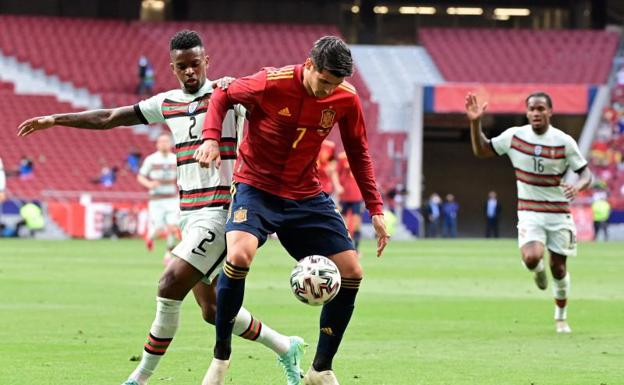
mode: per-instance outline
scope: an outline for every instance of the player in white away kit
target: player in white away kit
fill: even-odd
[[[191,31],[180,31],[172,38],[170,46],[171,67],[182,88],[156,95],[135,105],[106,110],[96,110],[77,113],[52,115],[30,119],[19,125],[19,135],[24,136],[36,131],[59,125],[81,128],[102,129],[146,123],[163,122],[171,129],[175,141],[181,216],[182,240],[173,250],[174,259],[168,265],[159,282],[156,317],[151,327],[140,364],[124,384],[129,385],[143,385],[147,382],[172,340],[178,327],[180,308],[183,299],[192,288],[206,322],[214,324],[216,308],[215,278],[219,273],[226,255],[224,226],[231,197],[230,190],[234,161],[237,154],[237,134],[243,126],[244,108],[229,111],[224,121],[220,147],[222,161],[219,168],[201,168],[193,157],[195,149],[202,143],[201,130],[214,84],[206,79],[208,60],[198,33]],[[234,333],[244,338],[260,342],[276,352],[286,374],[288,385],[298,385],[301,377],[300,361],[304,344],[301,338],[283,336],[252,317],[246,309],[242,308],[234,319]],[[222,88],[227,87],[228,81],[219,83]]]
[[[591,184],[592,176],[582,155],[574,139],[560,130],[550,125],[550,119],[552,115],[552,101],[548,94],[540,92],[529,95],[526,100],[527,116],[530,124],[519,127],[511,127],[495,138],[487,139],[481,130],[481,119],[488,103],[479,105],[475,95],[469,93],[466,98],[466,112],[470,122],[472,146],[474,154],[481,159],[498,155],[508,155],[515,169],[518,194],[518,240],[523,262],[527,269],[534,273],[535,282],[540,289],[545,290],[548,282],[543,260],[546,247],[550,253],[550,268],[553,278],[553,292],[555,300],[555,314],[556,332],[568,334],[571,330],[567,322],[567,300],[570,288],[570,276],[566,266],[567,257],[576,255],[576,230],[570,210],[570,202],[580,190],[587,188]],[[562,182],[568,168],[580,175],[577,182],[572,185]]]
[[[178,239],[179,203],[177,185],[176,156],[171,150],[171,140],[169,134],[162,133],[157,139],[156,143],[157,151],[149,155],[145,158],[137,176],[138,182],[149,190],[148,214],[149,218],[148,229],[145,239],[148,250],[152,251],[155,237],[161,232],[165,233],[167,245],[167,250],[164,256],[165,266],[169,263],[172,257],[171,253]]]

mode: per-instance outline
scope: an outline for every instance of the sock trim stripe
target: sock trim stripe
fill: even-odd
[[[242,267],[234,265],[227,261],[226,260],[225,267],[228,267],[235,271],[245,272],[245,273],[249,271],[249,268],[247,267]]]
[[[147,353],[155,355],[164,355],[167,349],[166,348],[166,347],[162,349],[157,349],[153,347],[146,343],[144,346],[144,349]]]
[[[241,268],[236,267],[226,263],[223,268],[223,270],[227,277],[233,279],[244,279],[248,273],[248,269],[244,270]]]
[[[258,320],[256,320],[252,318],[252,319],[249,326],[240,336],[243,338],[250,340],[255,340],[259,337],[262,327],[262,322]]]
[[[163,343],[170,344],[173,338],[163,338],[157,337],[150,333],[148,336],[148,339],[151,339],[153,342],[158,343]]]
[[[360,284],[362,279],[358,279],[342,278],[341,281],[341,285],[343,288],[352,289],[359,289]]]

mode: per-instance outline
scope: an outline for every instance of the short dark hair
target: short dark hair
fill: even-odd
[[[170,43],[170,50],[184,50],[193,48],[198,46],[203,47],[202,41],[198,33],[194,31],[188,30],[183,30],[178,32],[171,38]]]
[[[346,43],[338,37],[334,36],[324,36],[316,41],[310,53],[310,57],[316,68],[319,72],[326,70],[336,77],[344,77],[351,76],[353,72],[353,62],[350,50]]]
[[[542,97],[546,99],[548,107],[551,109],[553,108],[553,104],[550,95],[544,92],[538,91],[540,92],[535,92],[529,95],[528,96],[525,101],[525,104],[528,106],[529,99],[535,97]]]

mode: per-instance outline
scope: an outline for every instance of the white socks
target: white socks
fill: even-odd
[[[566,275],[561,280],[553,279],[553,294],[556,303],[554,316],[555,320],[567,320],[567,299],[569,294],[570,288],[570,273],[566,271]]]
[[[160,297],[157,297],[157,308],[156,317],[151,327],[147,341],[144,346],[144,350],[140,364],[128,378],[137,381],[140,385],[144,385],[153,373],[163,355],[164,355],[176,332],[179,324],[180,308],[182,301],[173,300]]]
[[[280,334],[258,320],[254,319],[250,313],[245,308],[241,308],[235,319],[233,330],[233,334],[239,335],[241,337],[249,340],[256,341],[262,344],[275,352],[276,354],[281,355],[287,352],[290,347],[290,341],[289,337]]]

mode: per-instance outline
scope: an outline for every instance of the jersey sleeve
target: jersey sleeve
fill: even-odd
[[[338,121],[341,136],[350,166],[369,212],[372,215],[382,214],[383,210],[383,205],[380,193],[377,189],[371,158],[368,149],[368,145],[364,121],[359,97],[355,95],[353,105],[344,116]]]
[[[202,128],[202,138],[205,139],[219,140],[221,136],[222,123],[229,108],[238,103],[246,107],[256,106],[261,103],[266,85],[266,71],[262,70],[255,74],[250,76],[238,79],[231,83],[225,91],[218,88],[214,91],[209,103],[207,115]]]
[[[151,170],[152,166],[151,157],[147,157],[142,164],[139,170],[139,174],[145,177],[149,177],[149,174]]]
[[[159,123],[166,122],[162,113],[162,104],[165,98],[165,93],[160,93],[149,98],[141,101],[134,105],[134,109],[137,115],[143,124]]]
[[[516,130],[515,127],[513,127],[504,131],[504,132],[490,140],[490,143],[495,153],[500,156],[507,154],[507,153],[511,147],[512,138]]]
[[[0,158],[0,192],[2,192],[5,190],[6,186],[6,179],[2,161]]]
[[[580,172],[587,166],[587,162],[581,153],[579,148],[575,140],[568,136],[569,140],[567,141],[566,148],[566,159],[571,169],[575,172]]]

